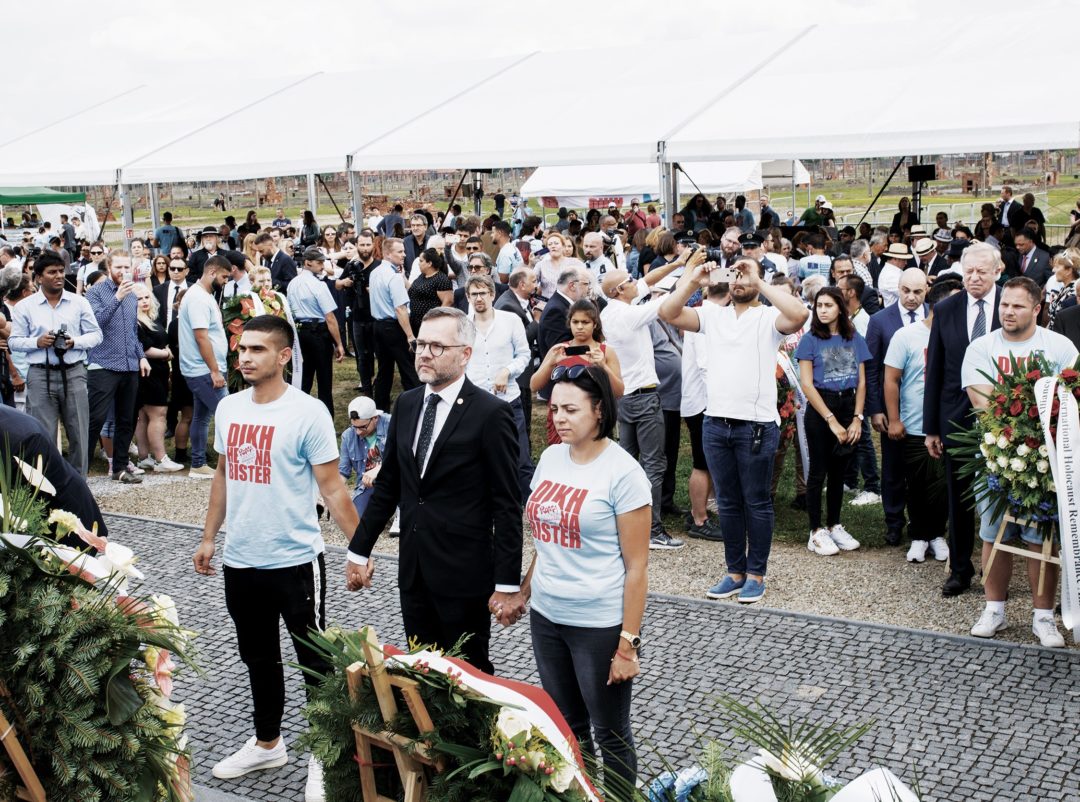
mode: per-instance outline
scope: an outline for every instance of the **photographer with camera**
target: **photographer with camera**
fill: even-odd
[[[65,290],[65,263],[57,252],[45,252],[34,263],[34,274],[41,289],[15,305],[8,347],[13,350],[26,352],[29,368],[26,379],[27,396],[26,409],[53,436],[57,430],[58,422],[62,419],[69,446],[67,460],[81,475],[86,475],[88,466],[87,432],[89,427],[86,351],[102,342],[102,331],[88,302],[82,296]]]
[[[600,232],[603,242],[603,254],[608,259],[620,270],[626,270],[626,257],[624,243],[624,239],[621,235],[618,226],[618,221],[615,216],[609,214],[602,217],[600,223]]]

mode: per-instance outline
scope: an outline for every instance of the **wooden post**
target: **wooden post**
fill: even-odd
[[[996,555],[999,551],[1041,561],[1037,593],[1041,595],[1044,589],[1046,568],[1046,564],[1061,565],[1061,559],[1052,555],[1052,538],[1044,539],[1041,552],[1035,552],[1025,548],[1012,546],[1002,542],[1006,527],[1012,522],[1024,527],[1029,526],[1030,522],[1016,519],[1007,513],[1003,518],[993,542],[991,552],[983,569],[983,583],[985,584]]]
[[[45,791],[21,745],[18,740],[14,725],[10,724],[2,712],[0,712],[0,739],[23,785],[15,787],[16,798],[30,802],[46,802]]]

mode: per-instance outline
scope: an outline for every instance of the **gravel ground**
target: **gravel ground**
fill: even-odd
[[[771,553],[765,605],[774,608],[962,635],[966,635],[982,609],[983,600],[978,588],[957,598],[943,599],[939,589],[946,576],[945,564],[929,559],[923,564],[908,564],[904,559],[906,548],[875,548],[826,557],[811,554],[803,545],[776,543]],[[102,476],[89,478],[90,487],[104,511],[202,525],[207,507],[210,483],[176,475],[146,475],[141,486],[121,486]],[[721,576],[724,564],[722,543],[688,539],[686,547],[674,552],[650,552],[650,590],[659,593],[699,597]],[[1009,626],[997,638],[1026,643],[1037,643],[1031,632],[1031,598],[1024,567],[1016,566],[1007,611]],[[333,522],[322,521],[323,535],[329,543],[346,544],[347,540]],[[396,554],[399,541],[384,535],[378,543],[378,552]],[[525,562],[531,560],[531,548],[527,540]]]

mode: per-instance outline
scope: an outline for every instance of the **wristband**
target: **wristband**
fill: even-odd
[[[620,651],[616,650],[615,656],[634,663],[639,663],[639,658],[636,656],[632,657],[628,657],[622,654]],[[611,661],[614,662],[614,657]]]
[[[835,415],[835,414],[830,412],[829,415],[825,416],[824,420],[827,422],[836,416]]]

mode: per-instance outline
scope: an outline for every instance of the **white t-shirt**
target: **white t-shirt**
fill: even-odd
[[[747,421],[779,423],[776,383],[776,352],[786,336],[777,330],[776,323],[781,313],[774,307],[762,305],[748,308],[737,318],[734,306],[721,307],[710,302],[697,308],[700,333],[705,336],[707,358],[706,383],[708,390],[707,415]]]
[[[964,357],[961,373],[961,384],[966,389],[972,386],[992,384],[983,371],[997,381],[1002,375],[1012,375],[1012,357],[1016,358],[1018,368],[1025,373],[1028,369],[1026,360],[1034,354],[1040,352],[1054,371],[1058,372],[1073,365],[1078,355],[1077,349],[1069,339],[1062,335],[1037,326],[1032,337],[1024,341],[1013,341],[1005,340],[1003,329],[997,329],[970,342]]]
[[[289,385],[283,395],[269,404],[255,404],[251,388],[220,400],[215,416],[215,450],[226,462],[227,513],[224,564],[231,567],[272,569],[307,564],[325,550],[314,501],[318,490],[312,466],[339,460],[334,423],[322,402]]]
[[[571,460],[569,446],[561,444],[550,446],[543,452],[533,477],[525,511],[531,526],[537,558],[532,580],[532,605],[541,615],[558,624],[594,628],[612,627],[622,623],[624,586],[626,573],[620,544],[616,516],[651,505],[651,485],[638,462],[614,442],[608,442],[607,448],[589,464],[579,465]]]
[[[707,405],[708,393],[704,370],[705,356],[703,352],[707,345],[702,334],[693,332],[684,332],[681,368],[682,375],[680,415],[684,418],[691,417],[703,412]]]
[[[659,385],[649,325],[657,319],[662,298],[655,298],[643,304],[633,306],[620,300],[610,300],[600,315],[608,348],[614,349],[619,360],[624,389],[624,396],[644,387]]]

